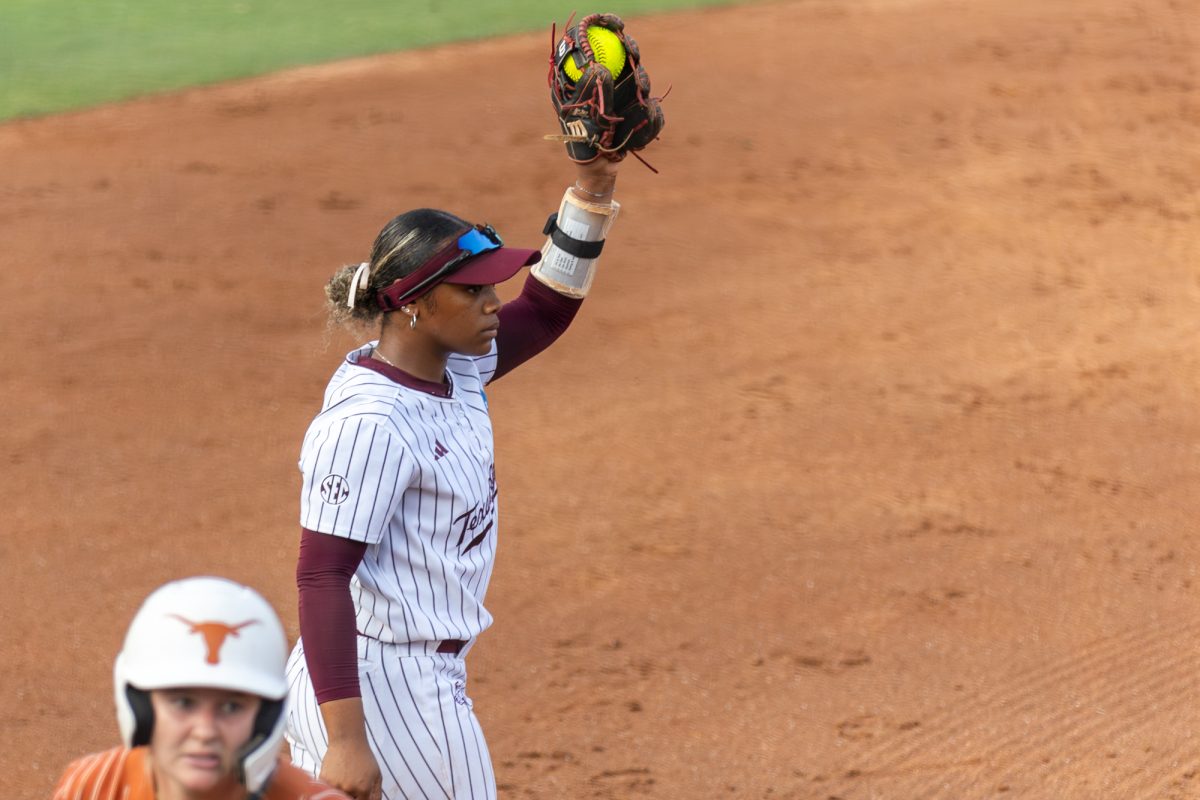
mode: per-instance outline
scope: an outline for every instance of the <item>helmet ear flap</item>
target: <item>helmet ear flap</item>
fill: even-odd
[[[126,684],[124,692],[128,706],[133,715],[134,726],[129,746],[134,747],[149,745],[152,736],[154,724],[154,715],[149,693]]]
[[[272,736],[284,710],[285,701],[262,699],[249,740],[238,750],[237,757],[239,764]]]
[[[251,791],[251,797],[260,796],[275,768],[284,736],[286,699],[274,700],[263,698],[249,740],[237,753],[236,760],[239,780]]]

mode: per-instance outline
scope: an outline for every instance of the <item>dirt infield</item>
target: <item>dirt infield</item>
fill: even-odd
[[[630,163],[618,189],[624,206],[592,298],[562,342],[491,389],[504,532],[489,604],[498,620],[471,655],[472,689],[506,798],[1200,798],[1200,619],[1197,602],[1200,356],[1200,2],[1193,0],[814,1],[629,20],[659,89],[673,84],[664,139],[646,153],[660,175]],[[337,265],[361,260],[380,225],[399,210],[428,204],[494,223],[512,243],[534,245],[570,174],[557,146],[539,140],[552,124],[542,73],[549,33],[307,70],[0,127],[0,274],[7,511],[3,528],[3,795],[41,799],[70,757],[114,744],[110,663],[136,602],[164,579],[211,571],[255,584],[276,603],[295,636],[298,447],[328,375],[355,339],[325,332],[320,287]],[[695,49],[718,29],[728,50]]]

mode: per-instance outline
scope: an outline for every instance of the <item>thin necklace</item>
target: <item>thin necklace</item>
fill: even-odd
[[[372,350],[372,357],[398,370],[404,372],[404,370],[384,356],[379,351],[377,347]],[[448,397],[453,391],[453,381],[449,372],[444,372],[445,382],[447,387],[446,391]]]
[[[378,347],[373,348],[372,357],[377,359],[397,369],[402,369],[388,359],[380,352]]]

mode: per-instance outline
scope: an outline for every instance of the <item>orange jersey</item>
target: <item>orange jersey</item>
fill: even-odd
[[[154,800],[155,795],[153,779],[148,761],[146,747],[127,749],[120,747],[84,757],[70,764],[59,780],[53,795],[53,800]],[[348,800],[347,796],[313,779],[306,773],[281,759],[267,786],[262,800]]]

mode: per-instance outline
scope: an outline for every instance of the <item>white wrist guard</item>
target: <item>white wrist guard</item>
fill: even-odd
[[[543,231],[549,236],[541,251],[543,257],[531,270],[531,274],[541,282],[561,294],[576,298],[585,298],[592,283],[594,269],[608,232],[617,216],[620,206],[615,200],[607,204],[592,203],[579,198],[568,188],[557,213],[550,217]]]

